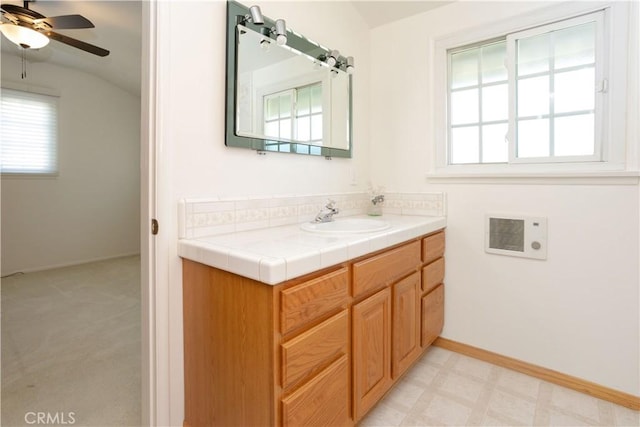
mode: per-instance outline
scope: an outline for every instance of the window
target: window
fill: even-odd
[[[322,145],[323,135],[322,84],[318,82],[310,85],[282,91],[264,96],[264,130],[266,136],[278,139],[293,140],[297,142],[314,145]]]
[[[1,94],[1,152],[0,165],[2,174],[57,174],[57,97],[43,94],[22,91],[3,87]]]
[[[450,53],[450,73],[449,77],[450,87],[449,101],[450,109],[449,121],[450,132],[449,136],[450,164],[507,162],[508,158],[507,134],[508,130],[508,75],[505,62],[506,56],[506,40],[498,40],[485,43],[474,47],[458,49]]]
[[[605,114],[602,98],[606,92],[607,82],[603,77],[603,10],[574,18],[508,34],[482,42],[447,50],[448,71],[447,75],[448,103],[447,135],[448,147],[447,160],[450,165],[499,163],[532,163],[591,162],[603,160],[602,121]]]

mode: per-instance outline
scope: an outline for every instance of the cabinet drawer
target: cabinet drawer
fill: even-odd
[[[423,239],[423,263],[430,263],[440,257],[444,256],[445,244],[445,231],[441,231],[437,233]]]
[[[341,356],[347,354],[349,325],[348,320],[348,309],[340,313],[282,345],[282,385],[285,389],[293,385],[302,379],[311,375]]]
[[[354,277],[353,286],[353,290],[354,298],[380,288],[416,269],[420,264],[420,242],[416,241],[406,245],[356,263],[353,266],[353,273]]]
[[[349,380],[348,359],[346,354],[306,384],[287,397],[282,400],[282,425],[295,427],[304,426],[341,426],[352,425],[349,413]]]
[[[422,292],[428,292],[435,288],[438,284],[442,283],[444,279],[445,269],[445,262],[444,258],[439,258],[423,268],[422,273]]]
[[[321,316],[339,308],[345,308],[348,296],[348,268],[342,268],[336,271],[299,285],[287,289],[281,292],[281,333],[285,334]]]
[[[444,322],[444,285],[440,284],[434,290],[422,297],[422,305],[421,346],[424,348],[428,346],[441,334]]]

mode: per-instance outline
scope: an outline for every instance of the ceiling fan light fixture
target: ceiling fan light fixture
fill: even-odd
[[[38,49],[46,46],[49,42],[49,38],[40,32],[34,30],[23,26],[12,24],[0,24],[0,32],[12,42],[17,45],[25,49]]]

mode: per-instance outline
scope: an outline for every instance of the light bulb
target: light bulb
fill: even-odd
[[[331,50],[329,53],[329,57],[328,57],[326,62],[330,67],[334,67],[336,65],[340,54],[338,50]]]

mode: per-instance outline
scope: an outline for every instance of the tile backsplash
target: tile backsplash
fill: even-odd
[[[359,193],[350,193],[249,198],[230,198],[182,199],[179,204],[179,238],[195,238],[300,223],[313,220],[318,212],[327,204],[328,199],[335,200],[341,216],[365,214],[370,203],[370,193],[363,192]],[[382,213],[408,215],[441,216],[446,215],[445,197],[444,193],[385,193],[385,200]]]

